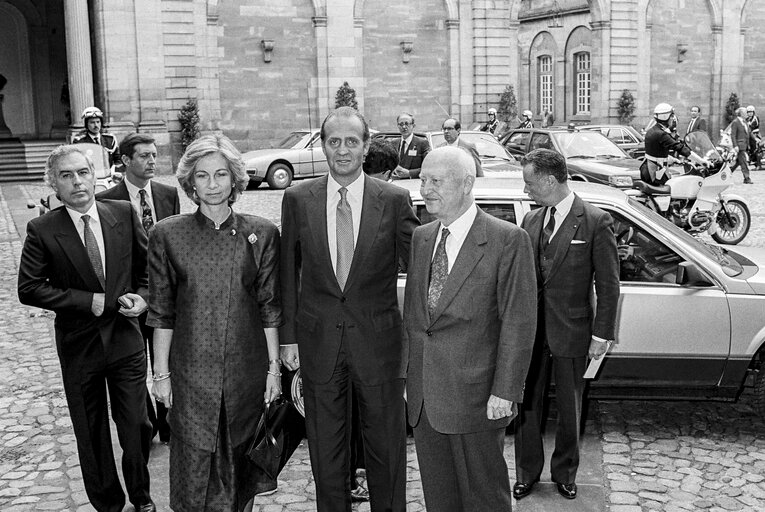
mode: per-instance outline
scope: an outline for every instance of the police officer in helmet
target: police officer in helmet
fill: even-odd
[[[533,121],[532,123],[533,113],[529,110],[524,110],[522,114],[522,119],[520,124],[517,129],[533,128]]]
[[[104,114],[99,108],[92,106],[84,109],[81,116],[85,128],[73,138],[72,143],[91,143],[103,146],[109,154],[109,162],[111,166],[116,166],[121,165],[119,146],[116,137],[110,133],[102,132]]]
[[[499,123],[497,116],[497,109],[492,107],[488,109],[488,115],[489,119],[480,129],[479,131],[490,132],[491,134],[498,135],[495,133],[498,127]]]

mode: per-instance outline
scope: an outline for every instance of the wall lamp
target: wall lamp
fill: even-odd
[[[403,56],[402,54],[402,59],[403,63],[409,63],[410,59],[410,55],[413,50],[413,41],[403,41],[399,43],[402,50]]]
[[[686,44],[681,43],[677,44],[677,62],[679,63],[683,62],[686,58],[686,54],[688,50],[688,45]]]
[[[274,39],[265,39],[261,41],[261,46],[264,53],[263,57],[265,63],[270,63],[272,59],[272,54],[274,47]]]

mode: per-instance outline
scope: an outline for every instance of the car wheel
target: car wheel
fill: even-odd
[[[751,223],[751,216],[748,208],[746,204],[737,200],[725,201],[725,211],[722,209],[718,212],[716,220],[717,224],[717,230],[711,237],[719,243],[733,245],[737,244],[743,240],[748,233]]]
[[[765,418],[765,354],[760,354],[760,362],[755,374],[754,397],[754,408],[756,412],[761,418]]]
[[[292,180],[292,171],[287,165],[280,163],[275,163],[270,166],[267,173],[266,179],[271,189],[284,189],[288,187]]]

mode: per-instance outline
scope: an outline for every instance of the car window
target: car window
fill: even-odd
[[[518,132],[520,133],[515,133],[511,135],[505,143],[505,146],[514,146],[519,147],[523,149],[526,145],[529,138],[530,134],[529,132]]]
[[[478,201],[478,204],[482,210],[490,215],[505,221],[515,224],[517,224],[517,220],[516,205],[512,203],[507,203],[485,202]],[[416,205],[416,212],[422,224],[425,224],[436,220],[436,217],[428,212],[425,205]]]
[[[618,128],[609,128],[607,135],[608,139],[612,141],[617,144],[623,143],[627,142],[624,137],[623,131]]]
[[[297,132],[292,132],[276,144],[273,148],[286,149],[299,148],[303,148],[306,143],[305,139],[310,135],[311,132],[299,131]]]
[[[431,148],[436,148],[444,144],[445,140],[442,134],[434,134],[432,135],[431,136]]]
[[[508,153],[506,149],[501,145],[493,135],[487,134],[478,134],[472,133],[470,134],[461,134],[460,137],[474,144],[479,155],[485,158],[493,158],[504,159],[512,161],[517,161],[514,157]],[[432,136],[435,142],[436,136]]]
[[[567,158],[606,158],[610,157],[619,158],[626,158],[626,154],[617,146],[611,141],[598,132],[592,131],[576,131],[572,132],[557,132],[553,134],[560,152]]]
[[[317,133],[311,142],[310,147],[317,148],[322,148],[322,142],[321,137],[319,133]]]
[[[538,133],[534,133],[532,136],[529,148],[529,152],[530,151],[541,148],[548,149],[554,149],[550,138],[548,134]]]

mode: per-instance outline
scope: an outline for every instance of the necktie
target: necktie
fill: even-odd
[[[89,225],[90,217],[89,215],[83,215],[82,218],[84,225],[84,237],[86,250],[92,266],[104,291],[105,289],[105,282],[104,271],[100,253],[95,236]]]
[[[341,197],[337,204],[336,217],[336,238],[337,250],[336,271],[337,281],[342,291],[344,289],[349,273],[353,256],[354,246],[353,220],[351,207],[347,200],[347,188],[341,187],[339,190]]]
[[[428,293],[428,310],[430,315],[433,315],[441,295],[444,286],[448,276],[448,258],[445,247],[447,238],[450,234],[448,228],[444,227],[442,230],[441,237],[431,264],[431,276]]]
[[[140,198],[141,218],[142,226],[147,233],[154,224],[151,207],[147,200],[147,195],[145,189],[140,189],[139,192]]]
[[[695,122],[695,119],[692,119],[689,124],[688,128],[687,133],[689,133],[693,131],[693,126]]]
[[[405,157],[406,151],[406,140],[402,138],[401,146],[400,150],[399,161],[400,161]]]
[[[542,236],[542,249],[546,249],[552,236],[555,226],[555,215],[556,211],[555,207],[549,207],[549,219],[547,224],[545,225]]]

